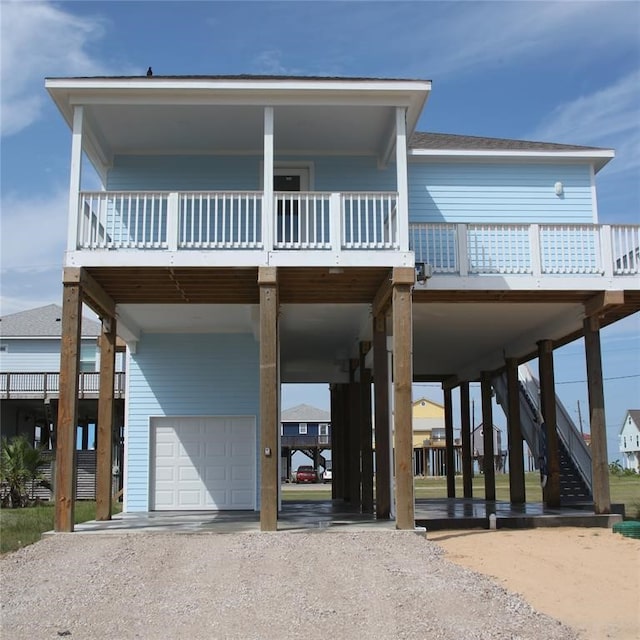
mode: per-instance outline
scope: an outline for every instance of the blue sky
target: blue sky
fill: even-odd
[[[1,314],[6,314],[60,301],[62,259],[65,241],[70,134],[44,89],[45,76],[143,75],[150,64],[157,75],[204,74],[278,74],[401,77],[433,80],[433,91],[419,125],[420,130],[572,143],[616,149],[616,157],[597,177],[600,222],[640,224],[640,2],[597,2],[373,2],[242,2],[121,2],[117,1],[43,2],[1,0],[2,107],[1,188]],[[628,408],[640,408],[640,320],[637,315],[602,331],[610,457],[616,459],[616,435]],[[557,390],[571,412],[581,403],[583,418],[588,414],[585,383],[585,372],[582,341],[555,352]],[[327,390],[314,388],[302,395],[299,389],[285,390],[283,408],[305,401],[328,409]],[[436,386],[416,386],[415,394],[441,399]]]

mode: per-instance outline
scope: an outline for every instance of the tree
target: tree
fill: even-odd
[[[34,448],[23,434],[8,440],[3,437],[0,446],[0,481],[2,485],[2,501],[10,503],[11,507],[15,508],[27,505],[29,500],[28,486],[33,485],[50,487],[49,483],[44,479],[41,469],[46,463],[39,448]]]

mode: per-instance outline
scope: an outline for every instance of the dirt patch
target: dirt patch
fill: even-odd
[[[543,528],[539,529],[511,531],[507,530],[462,532],[458,531],[433,532],[428,536],[445,550],[447,558],[456,563],[496,578],[505,588],[520,594],[536,609],[562,621],[578,631],[581,638],[592,640],[611,638],[618,640],[638,640],[640,633],[640,540],[625,537],[608,529],[586,528]]]

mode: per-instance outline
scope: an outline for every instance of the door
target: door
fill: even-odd
[[[151,419],[151,442],[150,505],[152,510],[203,510],[256,509],[256,422],[254,417],[163,417]]]
[[[295,198],[280,197],[276,196],[277,218],[276,217],[277,231],[276,238],[278,243],[296,243],[299,239],[299,201]],[[300,192],[301,188],[301,176],[297,174],[282,174],[280,175],[274,175],[274,192]]]

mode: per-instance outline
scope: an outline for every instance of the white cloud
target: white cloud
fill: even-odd
[[[103,64],[91,56],[88,50],[92,42],[101,38],[104,32],[102,23],[96,18],[86,19],[64,11],[52,4],[40,2],[7,2],[3,0],[2,7],[1,35],[2,119],[2,135],[9,135],[17,133],[35,121],[39,116],[46,98],[43,88],[44,75],[100,75],[106,71]]]
[[[419,44],[427,49],[426,66],[434,76],[496,66],[513,65],[516,60],[537,59],[570,50],[572,58],[580,57],[589,58],[601,47],[637,46],[639,13],[637,3],[589,2],[459,2],[446,4],[446,11],[436,13],[429,22],[428,40]],[[558,56],[557,63],[562,65],[565,60]]]
[[[640,169],[640,156],[637,151],[640,147],[640,71],[634,71],[612,83],[590,94],[583,95],[574,100],[557,106],[538,128],[529,134],[531,139],[567,142],[579,140],[581,144],[615,148],[617,152],[617,159],[608,173]]]

